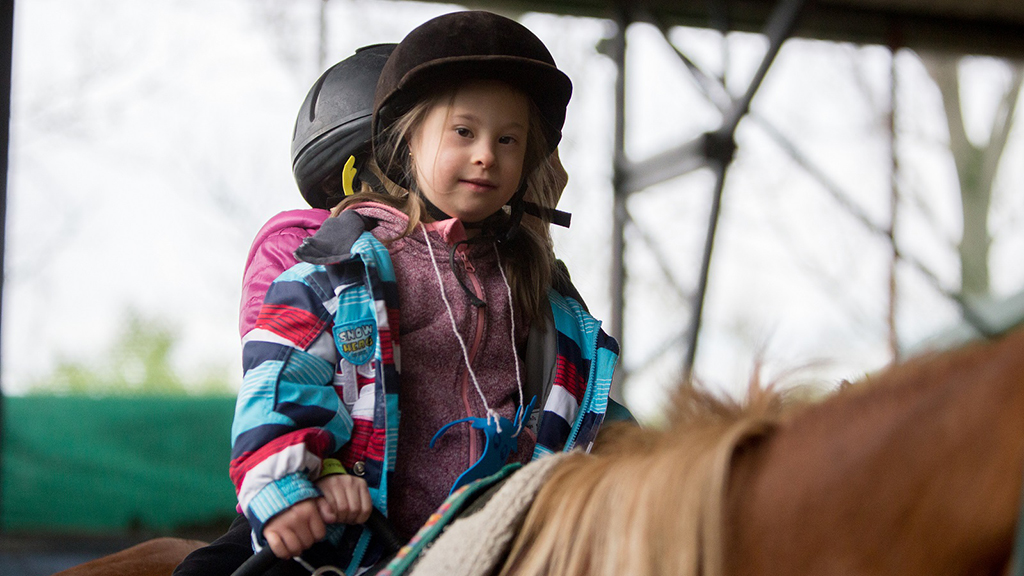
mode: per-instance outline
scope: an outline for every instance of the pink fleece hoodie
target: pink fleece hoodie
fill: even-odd
[[[459,475],[477,460],[483,447],[481,433],[466,423],[452,428],[430,448],[428,443],[437,431],[448,422],[469,416],[485,417],[484,396],[488,407],[511,421],[521,400],[512,341],[512,317],[507,288],[499,270],[497,252],[492,244],[460,245],[456,253],[456,266],[466,285],[487,303],[482,309],[473,306],[449,264],[450,247],[467,236],[460,220],[450,219],[418,227],[410,235],[396,240],[409,222],[404,212],[379,204],[366,203],[352,207],[360,214],[380,221],[372,233],[387,246],[394,266],[399,293],[401,369],[399,403],[401,410],[396,468],[389,491],[389,517],[396,528],[406,536],[423,524],[442,501]],[[529,462],[536,440],[527,429],[521,436],[510,461]],[[529,328],[517,312],[515,319],[515,347],[523,351]],[[479,385],[477,389],[467,369],[467,355]],[[466,346],[465,354],[456,335],[456,328]],[[525,371],[520,361],[519,372],[524,380]],[[451,314],[443,299],[442,290],[450,305]]]

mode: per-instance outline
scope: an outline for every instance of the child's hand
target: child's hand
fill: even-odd
[[[263,534],[274,553],[278,558],[285,559],[291,558],[299,555],[326,535],[326,527],[318,506],[319,498],[304,500],[299,502],[271,518],[264,527]]]
[[[326,524],[340,523],[351,524],[361,524],[367,521],[372,510],[372,504],[366,482],[359,477],[343,474],[335,474],[320,479],[315,483],[324,495],[320,498],[305,500],[299,502],[270,519],[264,527],[263,533],[269,545],[277,557],[285,559],[299,555],[326,535]]]
[[[321,519],[326,523],[361,524],[368,520],[372,509],[372,503],[366,482],[360,477],[344,474],[333,474],[320,479],[315,483],[324,496],[315,500],[319,510]]]

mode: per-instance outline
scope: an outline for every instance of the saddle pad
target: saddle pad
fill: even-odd
[[[448,499],[378,576],[486,576],[492,574],[500,561],[506,557],[508,550],[538,491],[565,454],[560,453],[541,458],[525,466],[509,465],[494,475],[477,481],[460,489]],[[502,479],[506,481],[484,506],[463,517],[459,516],[474,499]]]

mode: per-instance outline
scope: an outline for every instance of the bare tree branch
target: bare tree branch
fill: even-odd
[[[976,147],[970,142],[964,127],[960,97],[958,70],[959,57],[954,55],[925,53],[920,55],[922,62],[941,93],[948,126],[950,140],[949,144],[955,160],[977,153]]]
[[[1015,117],[1016,108],[1024,77],[1024,63],[1017,63],[1012,65],[1011,72],[1011,82],[999,102],[997,112],[993,117],[988,144],[984,149],[982,164],[982,181],[990,191],[993,187],[998,170],[999,164],[1006,146]]]

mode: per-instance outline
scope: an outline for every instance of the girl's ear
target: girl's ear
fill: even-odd
[[[412,142],[415,138],[417,131],[417,127],[411,125],[402,137],[398,151],[398,160],[403,162],[407,160],[411,161],[413,157],[412,150]]]

